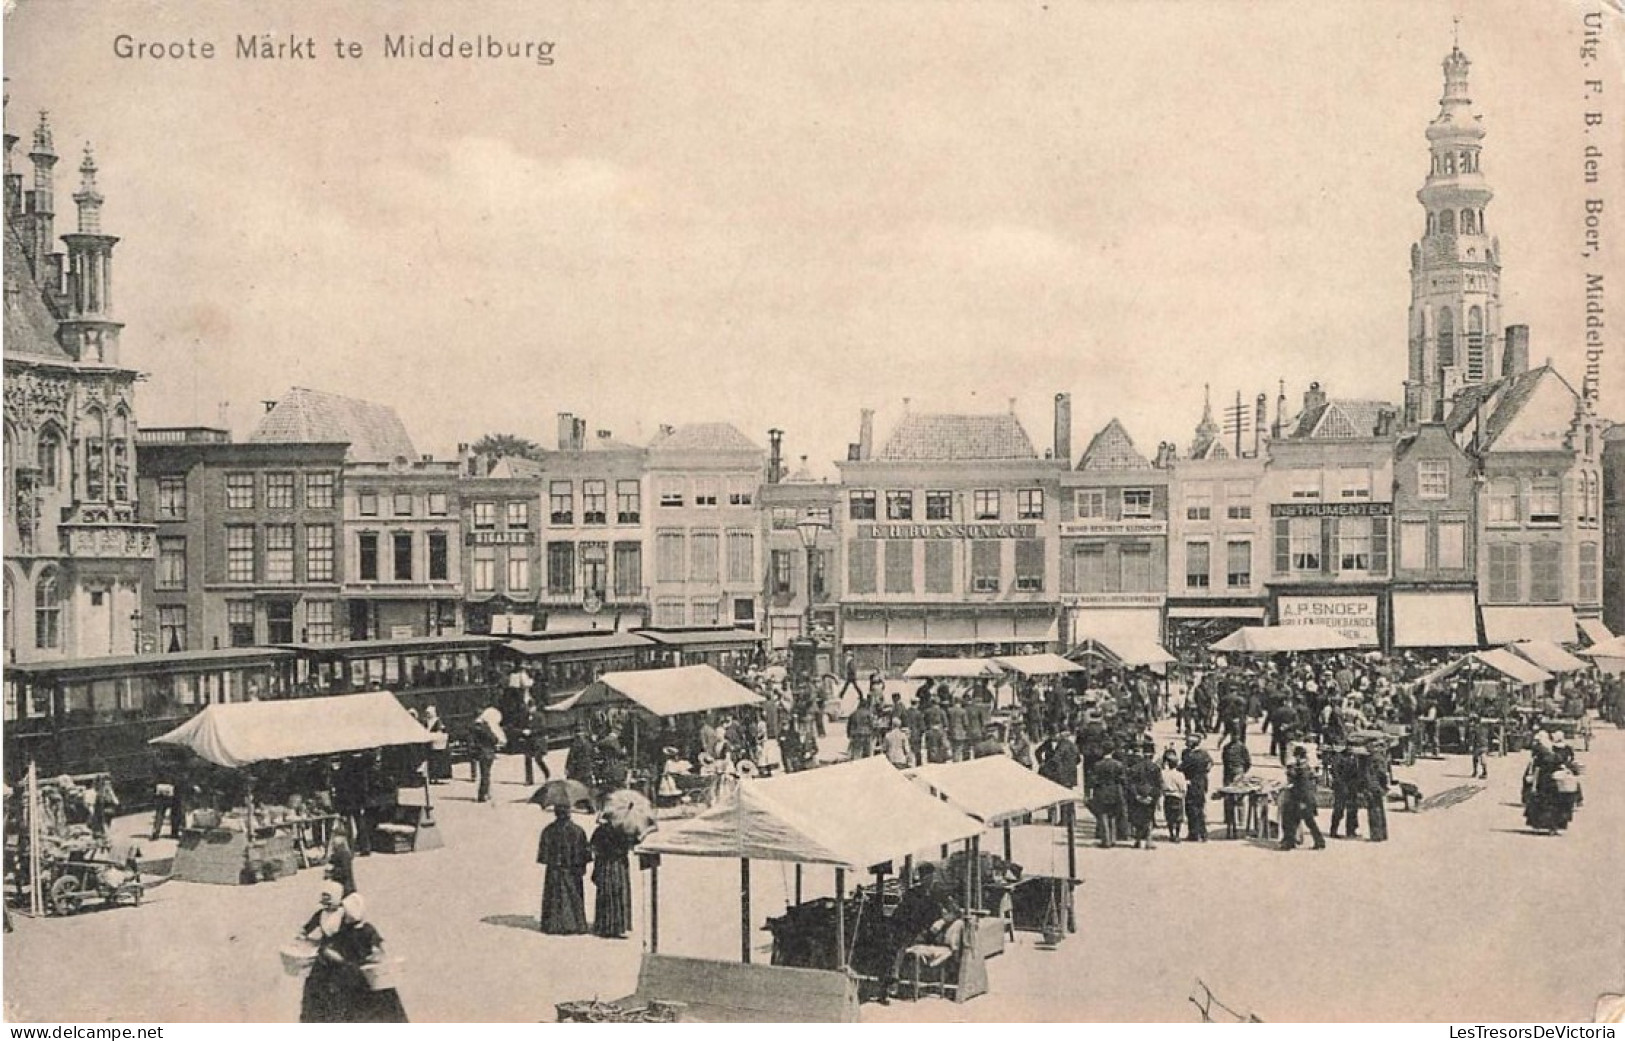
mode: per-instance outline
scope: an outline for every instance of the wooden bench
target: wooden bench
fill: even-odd
[[[844,972],[731,962],[658,954],[644,954],[636,993],[628,1001],[636,1005],[659,1001],[686,1005],[682,1019],[693,1021],[792,1022],[858,1022],[857,980]]]

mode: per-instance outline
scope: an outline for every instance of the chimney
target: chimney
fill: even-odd
[[[767,473],[767,483],[772,484],[780,483],[783,479],[782,448],[783,430],[775,428],[769,430],[770,449]]]
[[[570,451],[575,429],[575,420],[573,414],[569,412],[559,412],[557,416],[557,446],[559,451]]]
[[[1305,412],[1321,407],[1326,404],[1327,398],[1319,382],[1315,381],[1310,384],[1309,389],[1305,392],[1303,408]]]
[[[1263,441],[1268,424],[1268,412],[1267,395],[1260,393],[1255,400],[1255,419],[1252,455],[1256,458],[1260,453]]]
[[[1154,467],[1158,469],[1168,469],[1177,457],[1177,447],[1171,442],[1160,442],[1153,463]]]
[[[1394,410],[1387,408],[1379,410],[1374,433],[1379,437],[1387,437],[1393,434],[1397,416]]]
[[[272,411],[277,405],[277,401],[273,399],[270,400],[262,399],[261,403],[265,412],[268,413]]]
[[[1506,326],[1504,337],[1505,342],[1502,369],[1502,376],[1516,376],[1527,372],[1529,367],[1529,326],[1524,324]]]
[[[863,462],[872,459],[874,409],[865,408],[860,411],[860,432],[858,444],[858,459]]]
[[[1071,407],[1070,394],[1065,392],[1054,395],[1053,457],[1071,464]]]

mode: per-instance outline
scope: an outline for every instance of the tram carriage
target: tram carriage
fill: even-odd
[[[254,647],[8,665],[4,677],[4,746],[6,775],[15,783],[35,761],[42,776],[110,772],[124,800],[150,790],[157,762],[147,740],[171,729],[208,705],[288,696],[293,687],[297,654],[285,648]]]

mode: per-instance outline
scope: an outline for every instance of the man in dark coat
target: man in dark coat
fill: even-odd
[[[963,695],[960,700],[951,703],[947,709],[948,736],[953,749],[954,761],[970,759],[969,728],[969,716]]]
[[[1042,745],[1039,751],[1040,759],[1039,774],[1054,783],[1070,789],[1078,785],[1079,752],[1070,735],[1063,730]]]
[[[1143,747],[1130,755],[1125,771],[1125,799],[1126,809],[1135,848],[1153,849],[1153,822],[1162,787],[1161,772],[1153,757],[1154,748],[1149,750]]]
[[[901,708],[899,714],[903,728],[907,733],[914,763],[922,763],[921,752],[924,734],[923,713],[921,706],[917,702]]]
[[[917,869],[915,884],[905,891],[886,922],[886,949],[883,956],[879,1003],[888,1004],[891,987],[895,981],[901,955],[909,946],[937,939],[944,928],[961,914],[950,886],[940,879],[934,865],[924,864]]]
[[[1120,827],[1125,810],[1125,788],[1126,772],[1122,763],[1117,760],[1111,747],[1107,746],[1104,755],[1095,765],[1095,780],[1093,797],[1090,807],[1095,819],[1097,834],[1097,844],[1104,848],[1112,848],[1121,832]]]
[[[1290,702],[1282,700],[1271,709],[1268,719],[1271,739],[1270,754],[1278,757],[1283,766],[1287,765],[1288,749],[1298,722],[1298,712]]]
[[[592,854],[585,830],[573,821],[569,805],[553,806],[555,818],[541,833],[536,862],[545,866],[544,885],[540,918],[540,931],[552,934],[577,934],[589,932],[589,925],[585,909],[583,877]]]
[[[1329,833],[1330,837],[1339,837],[1340,826],[1348,838],[1357,838],[1359,834],[1359,810],[1363,800],[1363,762],[1345,745],[1339,745],[1332,751],[1327,765],[1330,773],[1333,798],[1333,807]]]
[[[1391,782],[1391,776],[1386,743],[1379,740],[1371,742],[1369,755],[1364,758],[1364,778],[1363,791],[1367,812],[1370,842],[1385,842],[1388,838],[1385,801]]]
[[[860,698],[858,705],[847,720],[847,728],[849,758],[855,760],[869,757],[873,753],[874,717],[866,699]]]
[[[1207,842],[1207,834],[1205,814],[1208,795],[1209,774],[1213,765],[1211,756],[1200,747],[1200,736],[1192,735],[1186,738],[1187,746],[1179,766],[1180,772],[1184,774],[1189,784],[1185,802],[1188,832],[1191,841]]]
[[[1303,745],[1294,747],[1292,762],[1287,768],[1287,788],[1282,798],[1281,840],[1280,849],[1291,850],[1297,846],[1297,830],[1300,825],[1307,827],[1314,841],[1314,849],[1325,849],[1325,841],[1318,827],[1317,817],[1318,807],[1316,792],[1316,779]]]

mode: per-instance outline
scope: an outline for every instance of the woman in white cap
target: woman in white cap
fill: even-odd
[[[319,906],[299,932],[299,938],[317,946],[317,954],[303,985],[299,1022],[305,1023],[346,1022],[350,995],[355,982],[346,974],[342,956],[334,945],[335,939],[343,930],[345,915],[341,902],[344,897],[343,886],[334,881],[326,881],[319,891]]]
[[[365,902],[360,893],[351,893],[342,900],[344,922],[333,944],[360,982],[354,985],[347,1018],[348,1022],[404,1023],[408,1020],[397,990],[392,987],[374,989],[366,974],[367,967],[383,961],[383,941],[377,930],[367,919]]]

